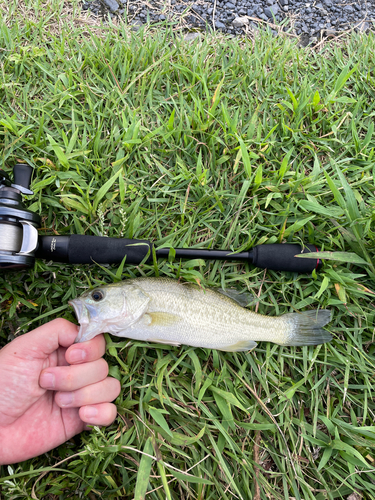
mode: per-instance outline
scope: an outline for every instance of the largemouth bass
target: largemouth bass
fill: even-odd
[[[252,349],[257,345],[255,341],[267,341],[286,346],[317,345],[331,340],[331,334],[321,328],[331,320],[331,313],[327,310],[311,310],[299,313],[288,313],[278,317],[270,317],[255,313],[241,306],[233,299],[215,290],[203,289],[193,284],[183,284],[168,278],[139,278],[99,287],[86,292],[81,296],[69,302],[75,311],[80,327],[76,342],[87,341],[104,332],[131,339],[175,345],[185,344],[191,346],[216,349],[226,351],[244,351]]]

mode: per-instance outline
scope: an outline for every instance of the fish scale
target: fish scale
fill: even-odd
[[[102,332],[108,332],[114,335],[133,339],[175,345],[185,344],[196,347],[211,348],[228,351],[245,351],[255,347],[257,341],[268,341],[283,345],[314,345],[330,341],[331,335],[321,327],[330,321],[330,312],[325,310],[288,313],[278,317],[266,316],[250,311],[222,293],[190,283],[184,284],[169,278],[138,278],[96,288],[86,292],[80,297],[71,301],[81,326],[76,342],[87,341]]]

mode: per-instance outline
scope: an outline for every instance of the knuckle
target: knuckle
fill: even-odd
[[[64,385],[68,391],[72,390],[74,385],[74,380],[75,380],[73,371],[69,369],[66,372],[64,379]]]
[[[59,329],[61,328],[68,327],[66,326],[73,324],[67,320],[63,318],[56,318],[49,323],[54,325],[53,326]]]
[[[85,404],[90,404],[95,401],[96,394],[95,393],[90,386],[86,386],[84,389],[82,396],[82,398],[85,402]]]

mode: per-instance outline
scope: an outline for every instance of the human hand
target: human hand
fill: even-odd
[[[108,377],[108,365],[102,357],[105,351],[105,336],[100,335],[89,341],[77,344],[73,344],[78,332],[77,326],[64,319],[56,319],[30,332],[15,339],[0,350],[0,464],[10,464],[23,461],[51,450],[85,429],[87,425],[109,425],[115,420],[117,412],[116,407],[112,402],[120,393],[120,384],[117,379]]]

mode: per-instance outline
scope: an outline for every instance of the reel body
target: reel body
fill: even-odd
[[[0,269],[17,269],[32,266],[35,260],[35,254],[38,244],[38,232],[37,228],[40,227],[40,219],[39,215],[26,209],[22,201],[22,195],[27,194],[34,194],[30,189],[30,182],[33,168],[26,164],[16,164],[14,167],[14,182],[12,183],[8,175],[2,170],[0,170]]]

